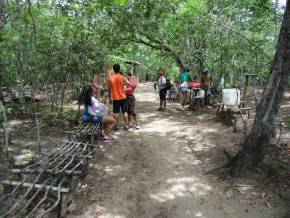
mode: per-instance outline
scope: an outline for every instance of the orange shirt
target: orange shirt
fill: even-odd
[[[124,76],[123,76],[119,73],[115,73],[109,77],[109,82],[111,89],[112,96],[113,100],[122,100],[127,98],[124,88],[125,80]]]

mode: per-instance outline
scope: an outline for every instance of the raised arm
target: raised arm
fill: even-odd
[[[127,85],[135,89],[137,87],[136,83],[134,83],[130,82],[126,77],[124,80],[126,85]]]
[[[108,87],[108,91],[109,103],[112,104],[112,94],[111,87],[109,79],[107,81]]]
[[[92,83],[93,87],[97,89],[102,90],[103,88],[103,86],[98,84],[98,76],[96,75],[93,80]]]

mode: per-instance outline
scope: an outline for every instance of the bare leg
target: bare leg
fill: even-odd
[[[183,108],[184,104],[184,92],[181,92],[181,105]]]
[[[188,92],[184,92],[183,95],[183,103],[182,103],[184,107],[186,104]]]
[[[165,104],[164,100],[160,100],[160,108],[162,108],[163,109]]]
[[[123,114],[123,115],[125,126],[129,125],[128,124],[128,113],[126,112],[124,113]]]
[[[103,119],[102,123],[107,125],[106,126],[104,133],[106,136],[110,136],[113,128],[115,127],[117,122],[116,119],[110,116],[105,116]]]

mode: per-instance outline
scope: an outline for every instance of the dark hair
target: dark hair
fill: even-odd
[[[118,64],[114,64],[113,67],[113,69],[115,73],[119,73],[120,71],[120,65]]]
[[[79,97],[79,102],[80,104],[84,104],[86,106],[84,107],[90,106],[92,105],[91,98],[91,97],[93,94],[93,89],[91,85],[87,85],[85,86],[84,86]]]
[[[166,79],[166,87],[169,88],[172,86],[170,79]]]
[[[127,72],[127,74],[130,78],[132,75],[132,73],[131,72]]]
[[[190,71],[189,67],[182,67],[182,73],[185,73]]]

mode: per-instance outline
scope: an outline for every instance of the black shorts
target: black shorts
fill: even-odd
[[[167,90],[165,87],[163,90],[162,88],[159,92],[160,101],[161,100],[166,101],[166,98]]]
[[[123,114],[124,113],[128,112],[128,106],[127,99],[123,99],[121,100],[113,100],[113,113],[120,113],[120,108]]]

